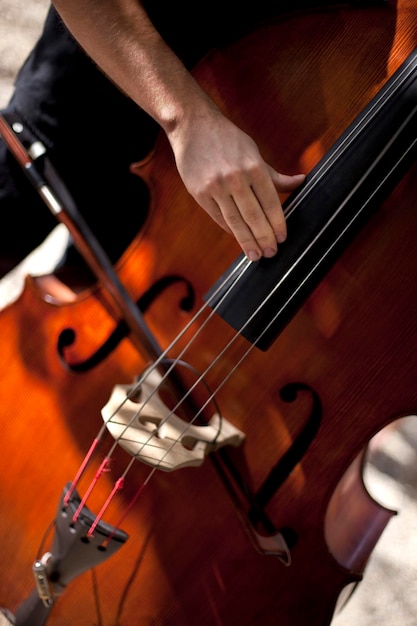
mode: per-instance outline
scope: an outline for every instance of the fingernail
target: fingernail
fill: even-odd
[[[286,238],[285,234],[281,233],[278,233],[276,236],[277,243],[279,244],[283,243],[286,239]]]
[[[267,248],[263,250],[263,255],[267,258],[269,258],[275,255],[276,254],[276,250],[271,248]]]
[[[255,261],[259,260],[260,256],[260,255],[257,251],[251,250],[249,252],[248,250],[247,256],[251,261]]]

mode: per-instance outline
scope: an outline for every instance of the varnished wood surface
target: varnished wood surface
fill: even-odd
[[[337,272],[332,275],[334,281],[335,279],[336,284],[339,284],[339,281],[344,281],[347,275],[351,276],[354,274],[354,270],[361,259],[360,253],[359,251],[359,247],[356,247],[356,254],[359,254],[359,256],[355,256],[355,254],[348,259],[347,270],[344,266],[341,273]],[[410,241],[412,241],[413,233],[403,233],[399,231],[397,234],[393,233],[394,241],[401,241],[404,246],[404,241],[407,241],[407,237],[411,237]],[[398,287],[398,283],[396,277],[393,272],[387,272],[388,276],[388,288],[390,284],[394,292]],[[358,323],[360,324],[360,318],[361,320],[360,314],[356,313],[353,316],[353,320],[348,323],[354,326]],[[330,326],[331,332],[336,332],[337,328],[336,324],[336,331],[333,324],[334,320],[331,320],[332,324]],[[407,284],[407,277],[403,276],[404,283],[402,289],[406,289]],[[30,303],[32,304],[32,296],[30,290],[28,295]],[[393,341],[401,337],[403,335],[396,335],[395,338],[391,338]],[[369,275],[368,279],[373,283],[374,277]],[[366,290],[367,288],[366,280],[364,284],[361,288]],[[326,331],[326,320],[323,320],[324,326],[324,334]],[[34,312],[31,305],[30,310],[31,316]],[[407,394],[400,394],[400,388],[398,390],[398,396],[402,395],[402,396]],[[36,385],[43,383],[40,378]],[[48,444],[48,442],[45,438],[44,442],[46,447]],[[380,253],[383,256],[385,252],[382,249]],[[404,381],[398,381],[398,383],[404,385]],[[16,431],[16,440],[19,440],[18,434]],[[410,185],[407,190],[407,195],[410,191]],[[386,295],[381,293],[380,296],[382,298]],[[341,347],[341,353],[346,351]],[[126,363],[129,363],[129,357],[127,357]],[[385,322],[380,322],[383,324],[382,329],[383,330]],[[332,310],[337,312],[337,308]],[[348,411],[347,406],[346,408],[346,414]],[[150,621],[143,623],[152,623]],[[41,413],[42,411],[42,407],[40,407]],[[47,374],[48,376],[48,372],[43,372]],[[92,622],[85,622],[88,624]],[[69,454],[72,451],[68,451]],[[75,453],[76,456],[79,453]],[[148,620],[151,620],[150,616]],[[320,311],[320,306],[318,310]],[[357,321],[355,323],[355,318]],[[330,327],[327,327],[327,331],[328,329]],[[299,332],[297,331],[296,335]],[[401,389],[403,389],[402,385]],[[53,438],[52,433],[51,436]],[[161,578],[163,579],[163,575]],[[384,267],[385,270],[385,264]],[[36,301],[36,295],[35,298]],[[382,362],[381,365],[382,368]],[[61,622],[64,623],[66,622]],[[356,318],[355,317],[356,314]]]

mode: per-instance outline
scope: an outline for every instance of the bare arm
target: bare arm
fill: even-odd
[[[52,0],[55,7],[76,39],[97,64],[115,83],[159,124],[165,132],[172,148],[179,173],[188,191],[219,225],[234,236],[247,256],[254,260],[277,253],[277,245],[286,238],[286,226],[278,193],[294,190],[304,179],[303,175],[289,176],[278,173],[264,162],[255,142],[223,115],[160,36],[149,19],[139,0]]]

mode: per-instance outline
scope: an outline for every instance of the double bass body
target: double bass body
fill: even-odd
[[[233,372],[249,343],[240,336],[207,375],[207,385],[213,390],[233,371],[215,399],[222,414],[245,434],[245,444],[227,453],[268,520],[288,541],[292,563],[287,567],[253,543],[248,526],[258,531],[263,524],[238,489],[231,494],[216,464],[207,459],[201,467],[156,474],[122,524],[130,539],[114,557],[73,581],[57,601],[47,622],[53,626],[132,625],[241,625],[328,626],[339,595],[346,585],[360,579],[369,553],[392,514],[372,501],[362,489],[358,459],[371,438],[389,422],[417,411],[416,372],[413,348],[417,339],[415,286],[417,282],[415,207],[417,195],[414,165],[365,225],[267,352],[254,348]],[[127,334],[102,359],[90,360],[114,330],[115,321],[105,312],[100,284],[66,303],[45,290],[45,279],[28,277],[22,296],[0,314],[2,334],[1,483],[0,523],[2,531],[0,604],[14,612],[33,588],[32,569],[65,484],[71,480],[101,425],[100,413],[116,383],[129,384],[148,364]],[[197,78],[227,113],[256,138],[268,162],[282,171],[309,171],[416,46],[417,13],[411,0],[400,0],[362,9],[349,7],[290,15],[209,56],[196,70]],[[147,181],[151,194],[150,218],[118,264],[119,275],[134,299],[139,300],[155,285],[161,286],[146,307],[145,319],[163,348],[171,344],[202,304],[206,294],[240,252],[230,238],[213,225],[185,192],[175,171],[169,148],[161,137],[148,160],[133,167]],[[205,370],[235,333],[221,317],[214,315],[186,352],[186,360],[198,373]],[[117,500],[116,520],[150,470],[137,462]],[[91,505],[107,496],[120,469],[118,458],[99,482]],[[175,346],[170,357],[180,353],[190,337],[188,332]],[[62,349],[62,336],[74,338]],[[292,451],[295,461],[282,465]],[[287,246],[298,235],[290,231]]]

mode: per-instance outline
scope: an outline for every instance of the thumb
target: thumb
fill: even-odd
[[[294,190],[302,184],[306,178],[305,174],[300,174],[290,175],[282,174],[277,172],[271,168],[271,173],[274,184],[278,192],[290,192]]]

